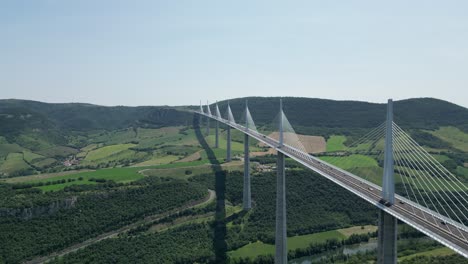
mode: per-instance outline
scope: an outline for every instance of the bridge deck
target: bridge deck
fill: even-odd
[[[252,130],[247,130],[244,126],[230,122],[228,120],[203,113],[195,112],[223,123],[248,135],[284,154],[357,195],[365,200],[390,214],[450,248],[468,259],[468,228],[463,225],[398,195],[395,196],[395,204],[387,207],[378,202],[381,198],[381,187],[365,180],[348,172],[338,168],[309,154],[286,145],[278,149],[278,141],[267,136]]]

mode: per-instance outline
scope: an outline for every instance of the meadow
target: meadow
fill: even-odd
[[[362,230],[361,226],[354,226],[347,228],[334,230],[304,235],[295,236],[287,238],[287,245],[288,251],[307,248],[310,244],[315,243],[322,243],[332,239],[342,240],[347,238],[354,234],[366,234],[369,232],[376,232],[376,226],[365,226]],[[274,255],[275,250],[275,246],[271,244],[267,244],[260,241],[250,243],[240,248],[233,251],[228,252],[229,256],[233,258],[248,257],[253,259],[259,256],[264,255]]]

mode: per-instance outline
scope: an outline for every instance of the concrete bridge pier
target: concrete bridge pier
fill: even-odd
[[[396,244],[397,238],[397,219],[391,215],[387,213],[380,209],[379,213],[378,236],[378,264],[397,264],[397,248]]]
[[[215,148],[219,148],[219,121],[216,121],[215,134]]]
[[[250,174],[250,170],[249,149],[249,136],[245,133],[244,140],[244,172],[243,193],[243,208],[245,211],[250,210],[252,206],[251,203],[251,191]]]
[[[276,217],[275,252],[275,264],[287,264],[287,257],[288,253],[287,249],[287,245],[286,206],[286,193],[285,170],[285,155],[278,151],[277,158],[277,180],[276,203]],[[279,144],[278,148],[281,148],[283,145],[283,119],[282,102],[280,98],[280,105],[279,128]]]
[[[231,157],[231,128],[228,124],[227,129],[227,149],[226,158],[226,162],[230,162],[232,158]]]
[[[206,133],[207,137],[210,133],[210,117],[206,117],[207,121]]]
[[[286,198],[285,175],[285,158],[284,153],[278,152],[277,159],[277,182],[276,205],[276,224],[275,247],[276,247],[275,254],[275,264],[286,264],[288,252],[287,251],[287,237],[286,214]]]
[[[380,209],[379,215],[378,238],[378,264],[397,264],[397,219],[391,215]],[[393,152],[393,102],[389,98],[387,106],[387,119],[386,126],[385,145],[384,170],[382,192],[382,198],[389,204],[393,205],[395,201],[394,167]]]
[[[249,148],[249,137],[246,133],[244,136],[244,171],[243,192],[243,209],[246,211],[251,209],[251,195],[250,174],[250,169]],[[247,101],[246,99],[245,110],[245,128],[247,132],[249,128],[248,117],[248,106]]]

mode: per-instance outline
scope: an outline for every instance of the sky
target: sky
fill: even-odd
[[[436,97],[468,108],[468,1],[397,0],[393,1],[311,1],[222,1],[186,0],[149,1],[87,0],[73,1],[51,0],[0,0],[0,98],[28,99],[49,102],[82,102],[106,105],[196,105],[202,102],[249,96],[288,96],[384,102],[389,98],[400,99],[419,97]]]

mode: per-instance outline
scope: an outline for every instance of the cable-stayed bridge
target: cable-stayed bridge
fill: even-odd
[[[285,157],[289,157],[330,180],[379,208],[378,263],[396,263],[397,219],[404,222],[467,258],[468,258],[468,219],[467,186],[415,142],[406,132],[393,122],[393,102],[389,99],[386,121],[350,146],[348,148],[351,155],[362,153],[373,155],[378,159],[383,156],[382,186],[372,182],[358,172],[354,173],[340,168],[339,164],[321,159],[308,153],[284,114],[281,101],[277,118],[278,130],[278,138],[271,137],[258,132],[246,102],[242,123],[236,123],[228,103],[225,119],[221,114],[217,104],[213,115],[208,102],[204,110],[201,104],[199,111],[193,111],[207,119],[207,134],[209,134],[209,119],[216,120],[215,147],[219,147],[219,123],[227,125],[227,161],[231,160],[231,128],[244,133],[244,173],[243,210],[249,210],[251,206],[249,150],[249,138],[253,138],[277,151],[277,173],[275,263],[287,263],[286,216]],[[395,183],[396,179],[403,193],[395,194]],[[350,154],[343,152],[335,152],[337,159]]]

